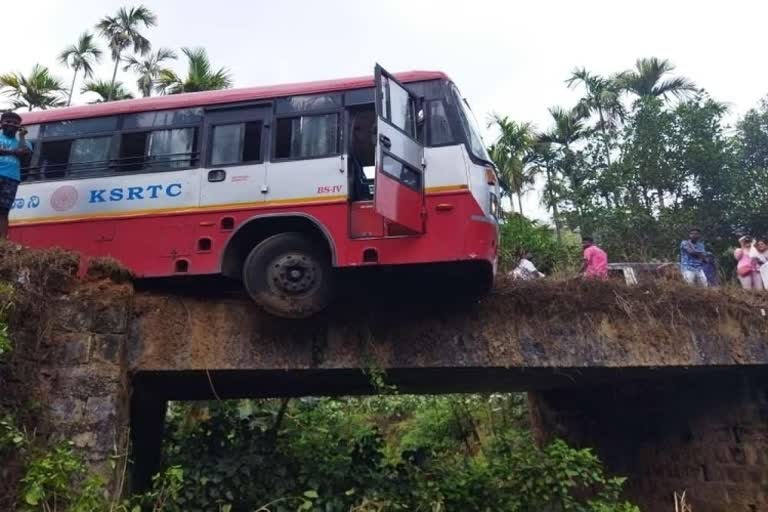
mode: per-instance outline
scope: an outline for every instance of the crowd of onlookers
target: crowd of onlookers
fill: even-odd
[[[739,240],[739,246],[734,252],[734,256],[737,261],[736,273],[741,284],[744,289],[755,290],[761,290],[768,289],[768,240],[764,238],[756,240],[749,236],[742,236]]]
[[[712,253],[707,251],[701,237],[701,231],[695,228],[690,230],[688,238],[680,242],[680,274],[685,282],[695,286],[712,287],[720,285],[716,263],[716,259]],[[755,239],[749,236],[743,236],[738,240],[739,246],[734,252],[736,263],[736,274],[743,289],[750,290],[768,290],[768,238]],[[606,252],[596,245],[592,237],[582,237],[582,266],[578,276],[585,279],[608,279],[608,258]],[[546,277],[533,264],[531,254],[526,250],[522,250],[517,265],[509,274],[514,279],[528,280]]]

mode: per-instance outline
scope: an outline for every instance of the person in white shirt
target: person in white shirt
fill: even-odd
[[[544,273],[539,272],[530,259],[532,255],[526,250],[522,250],[517,267],[509,273],[514,279],[527,280],[539,279],[545,277]]]

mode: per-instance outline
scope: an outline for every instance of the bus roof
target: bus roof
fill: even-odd
[[[261,100],[300,95],[324,93],[371,87],[374,80],[372,76],[287,84],[208,91],[125,100],[24,113],[20,114],[25,125],[123,114],[194,107]],[[393,74],[401,82],[413,82],[448,78],[445,73],[437,71],[411,71]]]

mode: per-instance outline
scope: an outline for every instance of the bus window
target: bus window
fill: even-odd
[[[121,138],[119,161],[116,166],[116,170],[120,172],[132,172],[141,171],[144,167],[144,163],[147,144],[148,132],[140,132],[136,133],[131,133],[123,134]]]
[[[337,108],[341,104],[339,95],[336,94],[332,95],[322,95],[300,96],[295,96],[276,101],[276,112],[279,114],[293,112],[304,112],[312,110],[319,110],[323,109],[328,110]]]
[[[66,176],[79,177],[97,174],[107,168],[112,136],[100,136],[71,140],[44,141],[41,148],[40,167],[37,177],[44,179],[54,179]]]
[[[110,155],[111,136],[100,136],[102,137],[85,138],[72,141],[69,158],[69,173],[75,176],[97,172],[106,168]]]
[[[73,138],[82,135],[100,133],[112,133],[117,127],[117,117],[101,117],[68,121],[62,121],[51,123],[45,125],[43,134],[44,138],[57,137],[66,137]]]
[[[120,150],[120,160],[116,169],[121,172],[136,172],[144,169],[151,170],[164,170],[164,168],[178,169],[191,167],[197,164],[197,128],[177,128],[144,132],[127,133],[122,135]]]
[[[453,93],[458,104],[459,117],[463,126],[465,133],[469,140],[469,145],[471,152],[475,157],[487,162],[491,162],[490,158],[480,135],[480,131],[473,113],[466,102],[462,97],[456,87],[452,86]]]
[[[160,130],[151,132],[149,137],[148,152],[148,165],[154,170],[164,167],[179,168],[186,168],[192,165],[195,142],[195,128],[177,128],[179,129]]]
[[[211,166],[218,166],[261,161],[261,148],[262,120],[242,123],[217,125],[213,127],[211,158]]]
[[[278,119],[276,123],[276,135],[275,158],[279,159],[294,158],[307,158],[327,156],[338,153],[338,114],[323,114],[321,115],[311,115]]]
[[[382,158],[382,171],[385,173],[401,182],[408,187],[420,192],[422,186],[421,179],[421,173],[418,171],[400,161],[395,159],[385,153]]]
[[[72,141],[50,141],[48,142],[43,142],[41,149],[39,178],[43,179],[53,179],[65,177]]]
[[[397,83],[385,76],[382,79],[382,102],[389,106],[389,110],[384,117],[395,126],[400,129],[412,138],[416,139],[415,124],[415,106],[411,95]]]
[[[444,103],[440,100],[428,102],[429,118],[429,145],[435,146],[454,143],[455,141],[446,111]]]
[[[203,111],[200,107],[191,109],[173,110],[150,112],[146,112],[124,116],[122,124],[123,129],[146,128],[166,127],[172,125],[193,124],[197,124],[202,121]]]

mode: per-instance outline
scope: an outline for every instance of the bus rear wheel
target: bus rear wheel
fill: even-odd
[[[313,241],[303,234],[291,232],[274,235],[259,243],[246,258],[243,269],[243,282],[248,293],[257,304],[273,315],[286,318],[306,318],[324,309],[331,302],[333,287],[332,269],[328,257]]]

